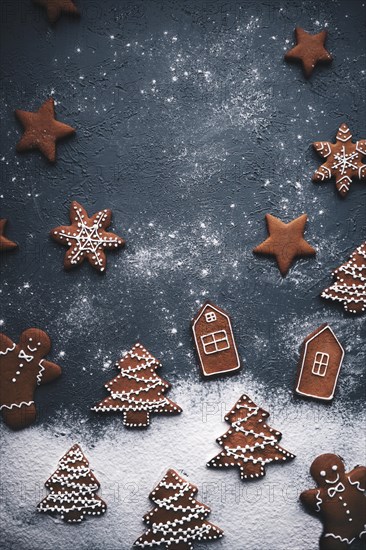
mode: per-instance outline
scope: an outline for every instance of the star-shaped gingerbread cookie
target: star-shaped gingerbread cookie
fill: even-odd
[[[55,162],[56,158],[56,142],[60,139],[71,135],[75,133],[75,129],[70,126],[60,122],[55,119],[54,102],[53,98],[49,98],[41,106],[37,112],[30,112],[19,110],[15,111],[16,116],[24,127],[24,133],[17,145],[17,151],[20,152],[37,149],[43,153],[50,162]]]
[[[305,240],[303,236],[307,219],[306,213],[286,224],[279,219],[269,214],[266,214],[266,220],[269,233],[269,237],[252,251],[261,254],[271,255],[275,256],[280,271],[282,276],[286,276],[288,271],[296,257],[316,255],[315,249]]]
[[[310,78],[315,67],[319,63],[330,63],[332,60],[332,56],[324,47],[328,32],[324,30],[314,35],[310,34],[300,27],[296,27],[295,31],[296,45],[285,54],[285,60],[290,61],[296,61],[301,62],[304,74],[306,78]]]
[[[356,143],[352,142],[352,135],[347,125],[344,122],[339,129],[336,138],[336,143],[324,142],[317,142],[313,143],[313,147],[322,157],[326,159],[325,163],[317,169],[312,178],[314,182],[321,182],[329,179],[333,176],[336,181],[336,186],[339,193],[343,198],[348,192],[353,178],[357,178],[363,181],[366,177],[366,165],[362,160],[366,155],[366,139],[359,140]]]
[[[7,220],[5,219],[0,219],[0,251],[6,251],[15,249],[18,245],[14,242],[9,239],[4,235],[5,227]]]
[[[55,23],[63,13],[75,15],[79,15],[79,12],[72,0],[33,0],[34,3],[46,9],[48,18],[51,23]]]
[[[51,237],[61,244],[71,247],[65,254],[64,263],[65,269],[70,269],[80,264],[87,259],[92,266],[100,272],[104,272],[106,267],[106,260],[105,249],[115,249],[124,246],[125,242],[122,238],[106,230],[109,226],[111,222],[112,213],[110,209],[99,211],[89,218],[85,209],[77,202],[73,201],[70,208],[70,217],[71,225],[67,226],[61,226],[54,228],[51,232]]]

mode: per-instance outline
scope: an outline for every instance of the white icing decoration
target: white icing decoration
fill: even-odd
[[[71,264],[77,264],[82,256],[91,253],[94,265],[98,267],[100,271],[104,271],[103,262],[99,248],[117,247],[123,244],[123,240],[118,237],[103,237],[100,232],[105,230],[103,225],[108,216],[106,210],[100,211],[93,225],[89,226],[84,221],[84,215],[80,207],[75,205],[74,207],[75,213],[75,219],[78,220],[78,229],[71,231],[71,226],[69,231],[62,230],[58,231],[54,230],[53,233],[61,239],[65,240],[68,246],[72,246],[75,242],[76,244],[73,255],[71,259]]]
[[[57,512],[61,514],[61,518],[71,523],[80,522],[84,519],[86,515],[102,515],[106,510],[106,505],[101,499],[93,494],[99,489],[99,484],[92,473],[87,460],[83,454],[79,446],[75,445],[63,456],[59,462],[58,469],[54,472],[46,483],[46,487],[52,492],[40,502],[38,506],[38,511],[49,512]],[[75,518],[69,518],[64,516],[71,512],[78,512]],[[81,461],[82,465],[75,465]]]
[[[301,395],[303,395],[317,399],[328,400],[326,401],[333,399],[335,390],[337,383],[341,366],[342,364],[345,352],[337,337],[331,327],[327,323],[323,328],[319,328],[311,338],[307,337],[305,340],[305,345],[302,354],[301,366],[299,374],[296,388],[296,392]],[[310,393],[302,389],[303,376],[306,372],[306,368],[307,356],[310,344],[317,339],[325,332],[329,332],[331,337],[339,348],[341,352],[341,356],[338,365],[337,373],[334,377],[332,390],[328,397],[320,396],[314,393]]]
[[[131,427],[138,426],[144,426],[144,423],[135,424],[128,422],[126,415],[128,411],[139,412],[145,412],[147,416],[147,421],[146,425],[149,425],[150,419],[149,417],[150,413],[171,413],[182,412],[178,406],[163,395],[163,392],[170,388],[170,385],[161,379],[154,371],[162,365],[140,344],[138,342],[130,351],[126,353],[119,364],[120,374],[104,386],[112,395],[90,410],[103,412],[114,411],[124,411],[124,424]],[[113,387],[115,383],[120,384],[123,379],[135,381],[138,388],[128,391],[119,390],[114,392]],[[159,397],[154,399],[148,393],[159,388],[163,388],[158,393]],[[134,367],[128,365],[128,358],[133,358],[138,360],[138,365]],[[121,405],[116,404],[111,400],[121,400]],[[127,366],[124,365],[127,360]]]
[[[9,353],[9,352],[14,350],[16,346],[16,345],[14,342],[13,344],[10,348],[6,348],[5,351],[0,351],[0,355],[5,355]]]
[[[356,539],[355,537],[351,539],[345,538],[347,537],[342,538],[340,535],[336,535],[332,533],[327,533],[323,536],[326,537],[331,537],[338,540],[342,542],[346,542],[349,544],[350,544]]]
[[[0,411],[5,408],[7,409],[11,409],[15,407],[20,408],[23,406],[29,406],[35,403],[33,402],[35,401],[30,401],[26,402],[25,401],[18,403],[14,403],[10,405],[6,405],[4,404],[0,406]]]
[[[39,363],[39,369],[40,369],[38,374],[37,375],[36,380],[37,378],[37,384],[40,385],[41,383],[42,378],[45,368],[42,363],[43,363],[43,358]]]
[[[203,373],[207,377],[227,372],[231,372],[240,368],[240,360],[234,336],[230,317],[222,310],[210,302],[203,305],[197,314],[192,325],[192,329],[196,347]],[[209,322],[213,324],[218,320],[220,324],[220,319],[224,318],[226,326],[225,337],[223,340],[227,344],[221,349],[216,349],[215,354],[230,349],[229,337],[232,343],[232,350],[234,362],[232,368],[223,370],[215,370],[215,372],[210,372],[206,370],[205,363],[205,355],[211,355],[206,352],[202,335],[200,338],[196,332],[199,324],[203,318],[207,321],[206,316],[209,315],[215,315],[215,320],[213,321],[211,316]]]
[[[334,271],[333,276],[336,277],[336,282],[322,292],[321,297],[342,303],[346,311],[353,313],[361,313],[352,307],[351,304],[362,304],[361,309],[363,313],[366,309],[366,242],[357,248],[348,261]],[[342,274],[352,277],[352,284],[343,282]],[[356,263],[359,257],[362,263],[359,267]]]
[[[360,491],[363,493],[366,490],[361,486],[360,481],[352,481],[348,476],[348,480],[350,484],[354,486]]]
[[[258,421],[262,427],[274,435],[266,436],[263,431],[258,433],[252,429],[245,429],[245,424],[251,417],[256,416],[259,412],[260,407],[254,404],[248,397],[244,395],[240,399],[235,406],[236,410],[244,409],[246,412],[244,417],[232,422],[229,419],[229,415],[224,418],[233,426],[224,435],[216,440],[224,449],[221,453],[212,459],[206,465],[210,467],[237,466],[241,469],[241,477],[245,479],[259,477],[265,474],[265,465],[274,461],[278,461],[281,457],[268,458],[257,456],[254,457],[252,453],[256,450],[261,449],[265,457],[266,447],[270,446],[275,448],[278,453],[282,455],[282,460],[286,460],[290,458],[294,458],[294,455],[285,450],[277,444],[281,436],[280,432],[273,429],[260,419]],[[239,446],[232,448],[225,444],[223,441],[235,432],[241,432],[244,437],[253,435],[257,441],[251,445]],[[260,473],[252,474],[244,474],[246,462],[251,462],[260,466]],[[229,463],[220,463],[219,459],[232,457],[233,461]],[[263,413],[264,418],[270,415]],[[244,400],[244,404],[239,403]]]
[[[314,143],[314,147],[322,157],[327,159],[332,153],[333,149],[339,142],[343,143],[340,151],[336,151],[331,159],[332,163],[330,168],[324,164],[317,169],[315,173],[316,178],[322,181],[331,178],[333,173],[335,174],[338,191],[345,195],[349,190],[352,180],[350,176],[346,174],[347,169],[353,171],[360,180],[366,175],[366,165],[362,163],[362,157],[366,155],[364,147],[364,140],[354,143],[345,144],[353,138],[349,128],[343,124],[338,131],[335,144],[328,142],[318,142]]]
[[[22,348],[19,352],[18,357],[19,359],[23,359],[27,362],[30,363],[34,358],[34,356],[32,355],[27,355]]]
[[[320,512],[321,510],[321,506],[323,501],[322,500],[320,496],[320,490],[318,490],[316,494],[316,512]]]
[[[145,520],[150,529],[136,541],[134,545],[142,547],[165,543],[168,547],[174,543],[183,542],[188,543],[192,548],[192,541],[211,540],[223,537],[222,531],[212,524],[205,521],[210,512],[209,508],[196,501],[193,497],[197,492],[196,488],[192,486],[175,472],[170,470],[154,490],[151,495],[151,499],[158,506],[147,515]],[[164,522],[154,522],[152,519],[160,509],[164,509],[171,515],[172,519]],[[159,498],[155,497],[156,493],[161,489],[172,490],[172,494],[164,498]],[[186,506],[183,505],[184,500],[188,500],[190,504]],[[200,524],[191,526],[190,523],[200,521]],[[166,480],[173,477],[173,481]],[[179,517],[174,517],[175,512]]]
[[[327,491],[330,498],[332,498],[338,493],[344,492],[345,490],[345,486],[340,482],[334,487],[330,487]]]

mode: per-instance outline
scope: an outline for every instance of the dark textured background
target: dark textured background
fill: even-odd
[[[63,376],[54,384],[38,389],[38,402],[43,413],[39,422],[45,424],[60,410],[88,415],[92,432],[102,424],[87,409],[106,395],[102,385],[116,374],[112,363],[138,339],[164,363],[164,376],[173,383],[184,378],[199,381],[189,322],[201,303],[209,298],[231,313],[238,346],[246,372],[272,390],[292,391],[299,346],[306,335],[323,322],[329,321],[347,350],[336,398],[357,412],[364,402],[364,319],[346,316],[343,309],[319,298],[320,291],[331,283],[331,274],[365,238],[366,185],[355,181],[344,201],[336,192],[334,181],[315,186],[310,177],[321,162],[309,144],[318,139],[333,141],[341,122],[348,122],[355,139],[366,138],[365,3],[355,0],[306,2],[296,1],[129,1],[106,0],[102,2],[78,0],[82,18],[63,17],[51,28],[43,11],[27,1],[2,0],[1,41],[2,82],[1,121],[1,216],[8,218],[7,235],[19,243],[19,251],[1,256],[1,316],[4,331],[15,340],[24,328],[35,325],[49,332],[54,346],[49,358],[63,365]],[[126,239],[126,248],[107,255],[107,273],[101,276],[87,264],[67,274],[61,266],[66,249],[49,239],[49,229],[68,222],[68,208],[72,199],[80,201],[90,214],[107,207],[113,210],[112,230]],[[56,99],[56,118],[76,128],[76,135],[58,146],[58,162],[52,166],[37,152],[19,155],[14,150],[22,131],[13,113],[16,108],[35,111],[50,94]],[[309,217],[305,238],[318,250],[316,258],[299,260],[283,280],[273,260],[252,255],[252,248],[266,237],[264,214],[269,212],[288,222],[306,211]],[[282,54],[293,45],[293,30],[297,24],[313,32],[329,28],[327,46],[334,57],[333,64],[316,69],[311,80],[305,81],[299,65],[285,64]]]

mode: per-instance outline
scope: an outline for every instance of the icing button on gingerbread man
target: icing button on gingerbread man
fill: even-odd
[[[15,343],[3,333],[0,334],[0,410],[6,424],[13,429],[20,429],[28,426],[36,420],[36,410],[34,400],[34,392],[37,385],[48,383],[61,375],[61,368],[57,365],[42,358],[51,350],[51,342],[49,337],[43,330],[31,328],[24,331],[21,335],[18,344]]]
[[[366,502],[364,494],[366,487],[366,466],[357,466],[350,472],[346,474],[343,460],[336,454],[324,454],[317,457],[311,465],[310,472],[320,488],[304,491],[300,496],[302,503],[311,511],[321,514],[324,524],[324,530],[320,540],[320,550],[340,550],[345,549],[356,539],[366,535]]]

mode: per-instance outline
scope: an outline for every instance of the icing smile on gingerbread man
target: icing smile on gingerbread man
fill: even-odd
[[[336,477],[336,479],[334,480],[330,480],[326,478],[327,474],[327,472],[323,470],[320,473],[321,476],[325,478],[324,481],[328,484],[333,484],[338,482],[339,480],[339,475],[337,472]],[[332,470],[336,472],[338,469],[337,465],[333,465],[332,468]]]

